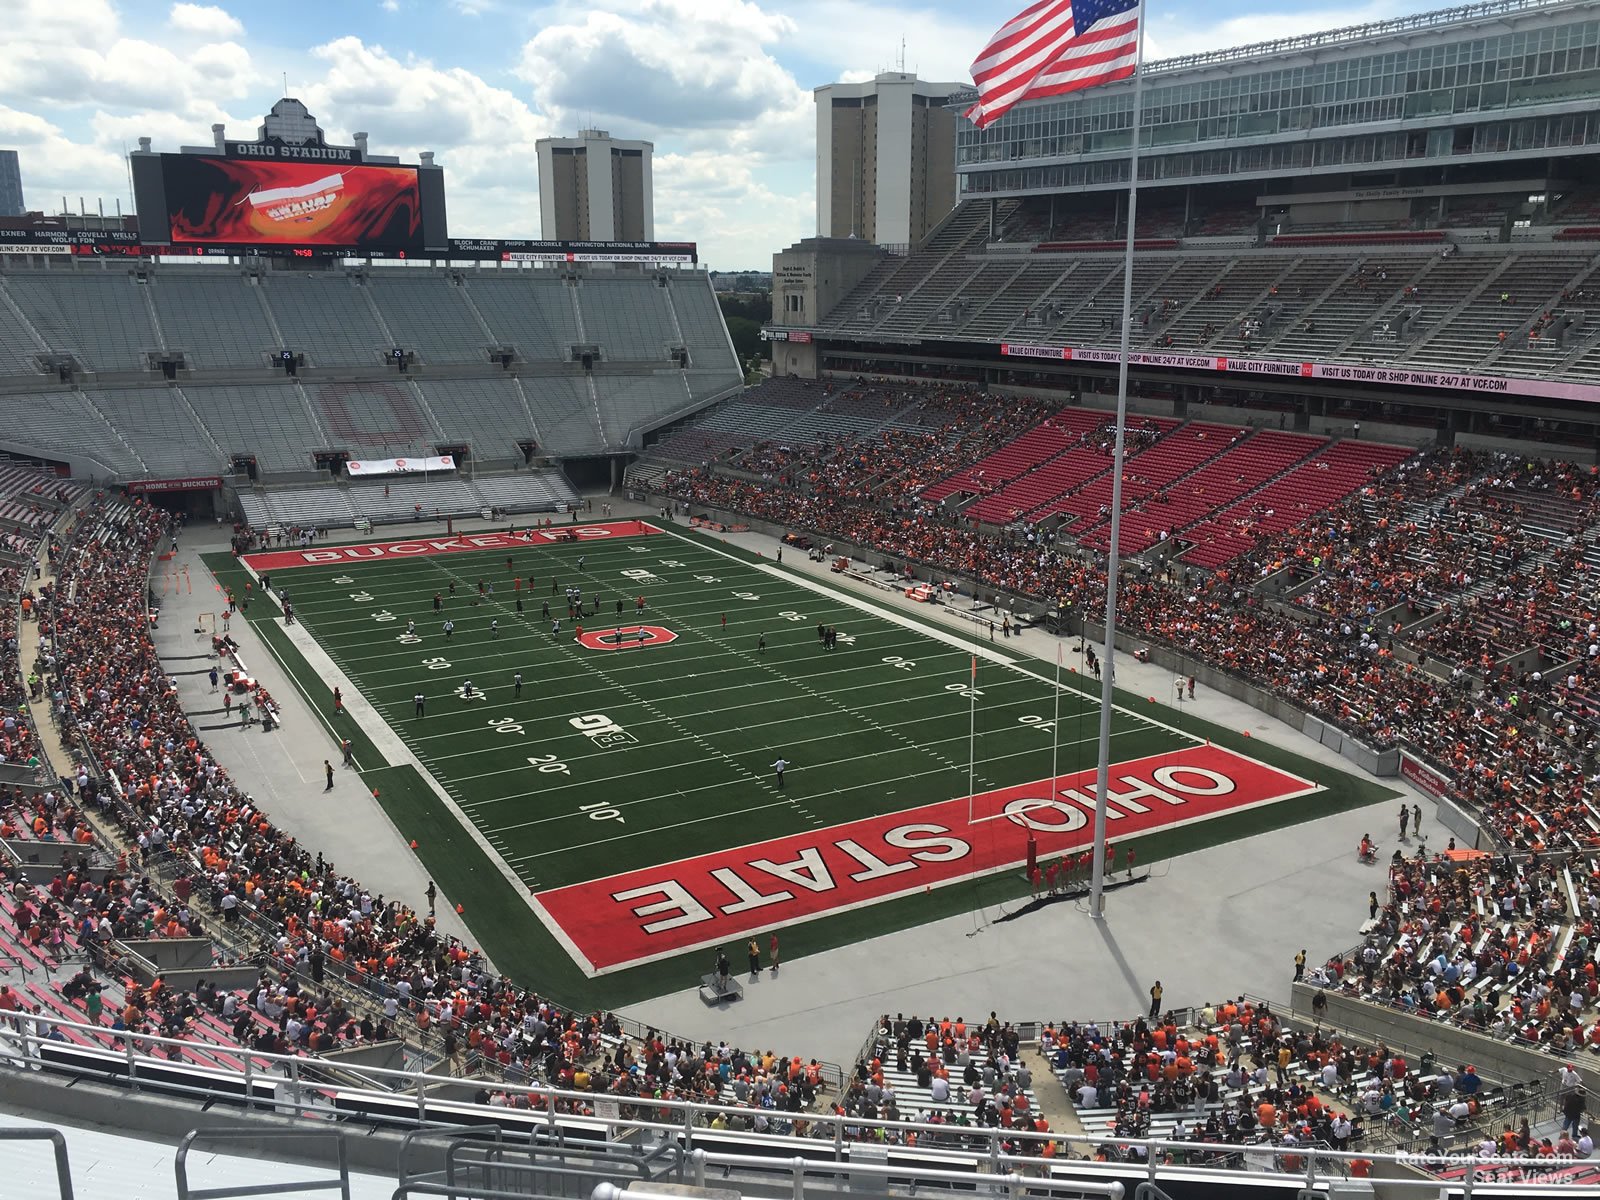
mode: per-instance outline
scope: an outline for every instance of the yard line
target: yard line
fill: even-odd
[[[668,830],[731,817],[743,817],[752,813],[784,805],[786,801],[777,801],[732,812],[712,814],[706,816],[640,830],[537,852],[516,857],[510,860],[513,866],[545,857],[609,844],[639,836],[659,834]]]
[[[754,785],[780,797],[779,803],[792,804],[771,782],[754,774],[745,765],[697,735],[668,714],[634,694],[626,684],[620,684],[608,677],[606,668],[596,663],[591,663],[589,669],[603,680],[650,711],[654,712],[672,727],[679,730],[713,756],[722,759],[735,774],[743,776]],[[570,657],[574,651],[564,646],[557,646],[558,651],[565,657]],[[473,806],[474,810],[484,807],[488,800]]]
[[[773,726],[792,723],[796,719],[793,714],[770,721],[754,722],[725,728],[701,730],[702,735],[708,737],[734,735]],[[954,717],[967,720],[967,709],[964,705],[932,716],[912,716],[903,721],[886,723],[882,728],[891,729]],[[587,734],[575,730],[550,736],[543,734],[538,744],[541,748],[577,738],[579,746],[593,741]],[[719,709],[700,710],[697,715],[707,717],[732,712],[748,712],[781,704],[774,700]],[[904,708],[909,698],[902,694],[894,699],[876,704],[852,706],[854,712],[861,713],[878,708]],[[1003,702],[980,708],[981,713],[991,714],[1011,708],[1038,704],[1033,697],[1020,700]],[[482,757],[483,751],[474,749],[435,756],[435,761],[444,762],[460,758]],[[624,727],[630,732],[665,723],[661,717],[642,720],[629,720]],[[615,750],[603,750],[587,755],[562,755],[562,761],[575,762],[614,754]],[[429,735],[419,740],[459,740],[460,732]],[[648,743],[653,749],[676,744],[683,739],[657,740]],[[988,734],[1015,732],[1017,725],[983,731]],[[631,700],[624,705],[607,705],[616,710],[636,706]],[[937,693],[916,699],[931,701],[941,698]]]
[[[521,799],[530,799],[577,787],[586,787],[619,782],[663,770],[681,769],[698,765],[694,763],[677,763],[644,768],[589,780],[554,785],[537,790],[515,793],[503,797],[483,798],[465,802],[463,806],[475,811],[490,804]],[[939,770],[913,774],[895,773],[886,778],[866,780],[861,786],[880,786],[899,779],[913,778],[949,770],[965,773],[968,764],[963,760],[955,762],[945,757]],[[1014,751],[992,754],[980,760],[979,769],[991,764],[1015,758],[1026,758],[1042,755],[1049,747],[1049,743],[1040,743],[1035,747]],[[899,753],[903,750],[919,750],[933,758],[936,753],[929,750],[930,746],[944,745],[949,742],[965,743],[968,735],[962,734],[956,737],[927,743],[917,743],[896,749],[877,751],[865,756],[866,760],[876,759],[887,753]],[[479,775],[454,777],[461,782],[469,782],[530,769],[524,766]],[[1096,743],[1097,735],[1056,744],[1063,750]],[[838,734],[813,739],[785,740],[784,747],[808,744],[812,741],[838,740]],[[1112,737],[1148,732],[1136,726],[1112,729]],[[815,768],[791,764],[785,774],[793,778]],[[728,784],[712,784],[683,791],[688,792],[711,790]],[[989,732],[1015,732],[1009,729]],[[519,826],[501,826],[502,830]],[[834,764],[826,763],[818,765],[829,766]],[[855,761],[864,761],[859,756]]]

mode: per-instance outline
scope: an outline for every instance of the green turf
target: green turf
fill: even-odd
[[[309,632],[527,886],[540,890],[968,794],[971,652],[762,570],[752,554],[677,530],[651,538],[517,549],[508,571],[503,550],[272,571]],[[462,902],[469,925],[501,969],[550,992],[615,1005],[683,984],[701,952],[587,981],[531,914],[521,896],[411,767],[387,763],[350,720],[333,716],[330,693],[258,603],[249,616],[318,711],[353,740],[364,778],[447,895]],[[1212,739],[1324,784],[1312,802],[1250,811],[1131,842],[1143,862],[1390,796],[1389,790],[1196,720],[1188,706],[1179,711],[1119,692],[1112,747],[1119,761]],[[1052,737],[1034,726],[1054,713],[1053,665],[1026,658],[1003,639],[992,647],[1032,673],[980,660],[974,738],[978,791],[1049,777]],[[787,929],[785,955],[793,956],[994,903],[1026,889],[1018,878],[992,877]],[[586,629],[609,628],[636,622],[633,596],[646,595],[646,615],[680,634],[670,646],[606,653],[575,646],[562,590],[575,584],[602,603]],[[1064,773],[1094,765],[1098,688],[1066,672],[1080,688],[1061,695],[1057,769]],[[236,591],[245,576],[235,560],[218,554],[207,561]],[[572,725],[602,715],[624,732],[594,738]],[[786,792],[775,789],[769,766],[779,754],[791,761]],[[832,653],[818,644],[817,623],[834,625],[843,637]],[[468,677],[489,696],[467,704],[453,693]],[[513,575],[522,576],[525,616],[514,613]],[[559,637],[540,613],[546,601],[563,622]],[[428,716],[414,717],[412,695],[427,694]],[[510,675],[522,671],[524,694],[514,697]],[[473,605],[480,579],[495,592]],[[436,591],[445,597],[443,617],[431,608]],[[448,640],[440,629],[445,616],[457,624]]]

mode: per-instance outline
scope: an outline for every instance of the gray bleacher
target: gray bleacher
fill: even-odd
[[[262,472],[296,472],[314,469],[313,451],[328,448],[327,438],[313,420],[299,389],[290,382],[273,385],[197,387],[185,385],[184,392],[215,440],[227,454],[253,454]]]
[[[602,451],[606,444],[596,420],[594,407],[585,380],[565,378],[532,378],[521,381],[531,414],[541,434],[541,445],[545,452],[555,455]]]
[[[356,515],[349,502],[346,489],[331,482],[323,484],[259,493],[241,493],[241,502],[247,494],[257,496],[263,501],[264,519],[250,517],[251,523],[260,525],[279,524],[307,527],[339,527],[353,524]],[[246,507],[247,517],[251,511]]]
[[[815,411],[801,414],[783,428],[782,440],[789,444],[812,443],[827,441],[837,441],[842,438],[876,428],[882,422],[880,417],[867,417],[827,411]]]
[[[197,424],[193,412],[175,390],[165,387],[90,392],[89,398],[144,463],[148,473],[158,476],[210,475],[222,473],[225,464],[220,454]]]
[[[668,349],[679,342],[665,291],[651,276],[622,276],[586,276],[576,294],[582,315],[585,342],[599,343],[605,361],[659,362],[668,360]]]
[[[1543,312],[1558,307],[1561,290],[1584,270],[1588,256],[1576,254],[1554,255],[1519,254],[1472,302],[1402,356],[1407,363],[1463,371],[1496,352],[1500,345],[1498,334],[1505,331],[1510,339],[1523,334],[1529,323]]]
[[[267,364],[273,352],[279,349],[259,299],[259,289],[239,272],[218,268],[204,275],[190,274],[169,277],[157,272],[147,286],[160,323],[164,344],[170,350],[183,350],[189,369],[214,369],[224,367],[260,367]]]
[[[246,520],[257,528],[273,524],[335,527],[348,526],[361,516],[377,523],[405,523],[416,519],[418,504],[424,519],[473,513],[492,507],[508,513],[549,512],[576,507],[581,500],[566,477],[556,468],[471,479],[449,472],[429,476],[403,475],[345,484],[331,482],[268,490],[241,490],[237,496]]]
[[[1066,308],[1107,285],[1116,264],[1096,257],[1063,261],[1060,256],[1050,255],[1029,260],[1017,273],[996,286],[992,298],[969,292],[969,298],[974,307],[971,316],[959,331],[963,335],[988,338],[1001,336],[1015,324],[1021,336],[1029,336],[1032,329],[1026,322],[1025,314],[1044,305],[1060,286],[1064,290],[1060,303]]]
[[[742,435],[745,445],[760,440],[778,438],[804,414],[804,410],[756,403],[741,403],[736,401],[719,405],[703,414],[695,421],[694,428]]]
[[[474,488],[485,504],[510,512],[552,511],[576,505],[580,497],[560,470],[547,470],[481,477],[473,481]]]
[[[568,361],[571,346],[579,340],[576,312],[565,284],[547,272],[505,270],[477,273],[468,284],[471,297],[493,334],[496,343],[515,346],[524,361]]]
[[[418,455],[441,440],[417,394],[406,381],[375,380],[348,383],[323,383],[307,385],[306,394],[314,414],[335,448],[378,449]]]
[[[501,459],[519,456],[518,442],[536,440],[535,430],[514,381],[508,378],[491,378],[479,380],[437,380],[415,383],[438,423],[446,442],[466,442],[478,458]]]
[[[344,274],[300,276],[286,272],[274,274],[262,284],[261,295],[271,310],[286,349],[305,354],[309,365],[354,364],[378,366],[392,347],[366,301],[366,294]]]
[[[418,505],[423,519],[477,512],[484,504],[468,481],[454,474],[438,474],[429,476],[405,475],[351,485],[345,493],[354,513],[376,522],[411,520],[416,514]]]
[[[676,313],[683,342],[690,353],[690,364],[702,368],[721,368],[735,373],[738,369],[730,345],[720,308],[707,276],[700,272],[680,272],[669,275],[668,297]]]
[[[255,528],[263,528],[274,523],[263,494],[250,491],[239,491],[237,498],[246,523]]]
[[[87,270],[12,274],[8,284],[14,300],[53,350],[71,351],[92,371],[145,369],[144,351],[159,349],[158,340],[150,321],[142,286],[126,271]]]
[[[38,370],[34,357],[46,348],[40,346],[26,326],[21,322],[5,302],[6,282],[0,278],[0,372],[7,374],[32,374]]]
[[[145,473],[144,466],[130,448],[94,409],[82,394],[75,392],[54,392],[7,398],[5,422],[0,428],[0,445],[37,452],[43,457],[72,461],[79,458],[87,458],[103,466],[107,472],[137,477]]]
[[[614,444],[622,442],[627,434],[656,420],[687,409],[694,401],[687,388],[683,372],[667,370],[644,376],[596,376],[595,381],[602,421]]]
[[[697,400],[704,400],[733,389],[737,389],[743,387],[743,375],[736,370],[715,369],[711,370],[696,369],[692,367],[683,373],[690,395]]]
[[[415,352],[423,363],[486,363],[490,339],[467,304],[460,288],[446,276],[429,272],[372,271],[365,286],[379,308],[395,346]]]

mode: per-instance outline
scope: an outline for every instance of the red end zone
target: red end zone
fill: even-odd
[[[1060,777],[1054,797],[1048,779],[982,794],[969,802],[966,797],[539,893],[534,898],[554,930],[586,971],[600,975],[695,948],[735,941],[752,933],[820,917],[1024,865],[1031,831],[1042,859],[1077,851],[1092,845],[1095,770]],[[1319,791],[1316,784],[1241,755],[1208,745],[1118,764],[1113,768],[1108,804],[1108,836],[1113,842]]]
[[[628,521],[535,528],[514,534],[489,532],[417,538],[394,541],[251,553],[242,557],[244,563],[259,572],[322,565],[337,565],[383,558],[423,557],[450,553],[490,550],[513,551],[531,546],[545,546],[605,539],[614,540],[661,534],[661,530],[642,521]]]

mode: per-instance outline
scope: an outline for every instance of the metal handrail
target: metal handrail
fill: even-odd
[[[1305,1146],[1162,1141],[1150,1139],[877,1120],[826,1112],[768,1112],[776,1123],[792,1125],[795,1147],[830,1147],[832,1159],[814,1161],[807,1169],[836,1174],[843,1163],[853,1172],[863,1164],[849,1157],[862,1129],[887,1136],[901,1155],[932,1149],[935,1162],[964,1158],[993,1174],[1067,1161],[1066,1154],[1089,1156],[1106,1146],[1143,1148],[1153,1162],[1166,1154],[1253,1153],[1279,1163],[1285,1158],[1323,1158],[1336,1161],[1401,1162],[1404,1156],[1315,1150]],[[642,1134],[675,1140],[685,1152],[707,1154],[707,1160],[734,1165],[760,1164],[759,1153],[771,1153],[786,1135],[758,1135],[708,1127],[713,1118],[754,1114],[750,1107],[533,1087],[509,1089],[531,1102],[528,1108],[481,1107],[477,1110],[490,1120],[520,1113],[531,1119],[530,1127],[559,1135],[565,1121],[603,1128],[612,1139]],[[430,1091],[459,1092],[461,1080],[372,1067],[369,1073],[405,1081],[406,1093],[341,1090],[339,1109],[314,1103],[316,1089],[304,1090],[299,1060],[262,1053],[249,1055],[242,1071],[210,1067],[188,1067],[194,1086],[162,1080],[158,1087],[239,1102],[241,1079],[252,1098],[254,1079],[284,1077],[276,1072],[286,1070],[296,1112],[312,1120],[359,1122],[358,1108],[365,1099],[391,1106],[398,1100],[415,1105],[416,1126],[462,1126],[461,1102],[430,1095]],[[22,1050],[0,1058],[0,1068],[36,1069],[41,1039],[28,1027],[34,1024],[95,1032],[96,1027],[31,1015],[18,1021]],[[170,1073],[174,1063],[134,1055],[132,1040],[165,1045],[189,1045],[175,1040],[120,1032],[132,1088],[139,1090],[137,1067],[142,1062]],[[707,1152],[696,1140],[712,1139],[719,1148],[748,1139],[752,1153],[726,1156]],[[1526,1165],[1522,1159],[1474,1159],[1480,1169]],[[1047,1142],[1067,1152],[1053,1161],[1043,1153]],[[615,1101],[617,1115],[601,1115],[601,1101]],[[247,1098],[246,1103],[274,1107],[274,1100]],[[226,1089],[205,1087],[210,1078],[231,1085]],[[1033,1153],[1006,1153],[1006,1142]],[[773,1160],[793,1168],[794,1158]],[[1211,1173],[1233,1169],[1207,1166]],[[270,1070],[253,1064],[265,1060]]]
[[[53,1149],[60,1200],[74,1200],[70,1166],[64,1136],[59,1130],[52,1128],[9,1128],[0,1128],[0,1141],[50,1141]]]
[[[248,1126],[224,1126],[193,1130],[184,1136],[176,1152],[174,1163],[178,1200],[225,1200],[236,1197],[275,1195],[298,1196],[307,1192],[337,1190],[343,1200],[350,1200],[349,1160],[345,1135],[341,1132],[298,1128],[288,1129]],[[187,1160],[190,1149],[198,1142],[214,1142],[233,1138],[241,1141],[307,1139],[334,1143],[337,1156],[338,1179],[192,1189],[189,1185]]]

